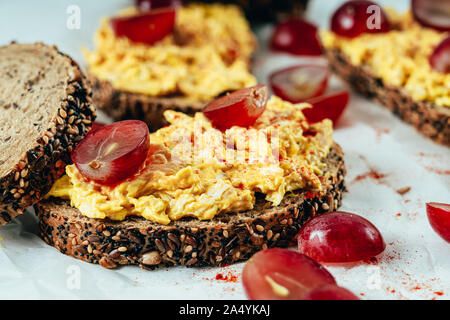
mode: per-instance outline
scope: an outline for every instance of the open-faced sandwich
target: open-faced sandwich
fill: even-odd
[[[24,209],[40,200],[50,189],[52,185],[64,172],[66,165],[71,163],[70,154],[74,145],[83,138],[90,128],[95,118],[95,110],[91,103],[91,94],[85,78],[81,72],[79,66],[70,58],[55,48],[40,43],[30,44],[13,44],[0,47],[0,117],[0,225],[6,224],[14,217],[23,213]]]
[[[46,242],[65,254],[110,268],[120,265],[139,265],[145,268],[179,265],[191,266],[224,265],[247,259],[255,252],[270,247],[288,246],[293,241],[301,225],[311,216],[336,209],[340,204],[343,191],[345,170],[341,148],[333,141],[331,121],[327,119],[310,124],[301,112],[308,104],[293,105],[273,95],[269,100],[266,87],[261,85],[235,91],[208,104],[199,112],[192,116],[172,110],[165,111],[164,115],[169,125],[149,134],[146,124],[138,120],[127,120],[93,128],[71,153],[74,164],[65,167],[66,174],[55,183],[45,199],[34,206],[40,220],[41,235]]]
[[[331,23],[331,31],[321,32],[321,39],[332,69],[355,87],[360,92],[380,102],[403,120],[417,128],[421,133],[439,143],[450,146],[450,39],[448,31],[450,30],[450,2],[437,0],[429,1],[413,1],[412,11],[401,14],[391,9],[384,10],[371,1],[358,1],[345,2],[333,15]]]
[[[152,131],[166,124],[163,113],[167,108],[191,114],[202,109],[204,104],[227,92],[255,85],[256,80],[249,70],[251,56],[256,46],[256,40],[241,10],[236,5],[210,4],[190,4],[183,7],[148,8],[145,1],[138,6],[123,10],[117,17],[103,19],[95,37],[96,44],[93,51],[84,50],[89,76],[93,86],[93,100],[96,106],[116,120],[129,119],[139,119],[149,124]]]

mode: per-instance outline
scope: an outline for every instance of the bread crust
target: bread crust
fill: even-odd
[[[40,234],[47,244],[53,246],[63,253],[88,262],[97,263],[107,268],[114,268],[120,265],[138,265],[146,269],[183,265],[188,267],[221,266],[248,259],[257,251],[270,247],[287,247],[295,238],[301,225],[310,217],[324,212],[336,210],[340,206],[342,194],[345,190],[344,183],[345,170],[342,149],[335,143],[325,161],[330,176],[327,181],[323,181],[324,191],[321,195],[299,192],[286,195],[279,206],[273,207],[262,198],[258,198],[254,209],[241,213],[224,214],[208,221],[202,221],[192,218],[176,221],[166,226],[154,223],[138,217],[129,217],[124,221],[115,222],[110,220],[92,219],[83,216],[65,200],[53,198],[37,203],[34,207],[40,221]]]
[[[352,85],[355,90],[368,97],[380,103],[387,108],[404,121],[412,125],[425,136],[438,143],[446,146],[450,146],[450,107],[439,106],[429,101],[416,101],[407,93],[402,88],[386,84],[381,78],[374,76],[370,68],[364,65],[360,66],[352,65],[349,58],[337,48],[329,48],[324,50],[329,62],[331,69],[346,81]]]
[[[192,115],[202,109],[206,102],[196,101],[180,96],[166,97],[152,96],[119,90],[113,87],[108,81],[100,80],[88,72],[88,76],[93,92],[93,102],[96,107],[103,111],[114,120],[118,121],[128,119],[138,119],[147,123],[149,127],[150,131],[154,131],[168,124],[163,115],[164,111],[169,110],[179,111],[187,114]]]
[[[66,91],[68,97],[62,101],[52,121],[44,132],[35,142],[33,147],[26,152],[18,163],[4,176],[0,178],[0,226],[10,222],[12,218],[23,213],[24,209],[39,201],[50,189],[53,184],[64,172],[65,165],[71,164],[70,153],[74,145],[83,138],[90,128],[95,118],[95,109],[91,102],[91,92],[86,80],[77,63],[68,56],[58,51],[56,46],[50,47],[54,54],[63,56],[70,65],[73,76],[69,81]],[[36,43],[35,46],[46,46],[41,43]]]

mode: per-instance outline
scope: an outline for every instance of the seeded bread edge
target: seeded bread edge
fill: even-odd
[[[321,195],[299,192],[286,195],[279,206],[273,207],[262,198],[258,199],[254,210],[217,216],[212,221],[202,221],[194,219],[187,221],[180,220],[166,226],[154,223],[138,217],[130,217],[123,221],[115,222],[110,220],[92,219],[83,216],[65,200],[53,198],[37,203],[34,207],[40,221],[40,233],[45,242],[67,255],[108,268],[114,268],[120,265],[138,265],[145,269],[183,265],[188,267],[221,266],[246,260],[257,251],[271,247],[286,247],[294,241],[301,225],[312,216],[337,209],[340,205],[342,194],[345,190],[344,179],[346,171],[341,147],[335,143],[325,161],[330,176],[327,181],[323,181],[324,191]]]
[[[90,128],[95,118],[95,110],[91,100],[92,93],[87,85],[87,81],[80,69],[78,64],[67,55],[59,51],[56,46],[52,46],[55,53],[60,55],[67,59],[73,69],[73,75],[67,87],[67,98],[62,101],[53,121],[43,135],[37,139],[33,148],[27,151],[23,157],[8,174],[0,178],[0,226],[8,223],[15,217],[23,213],[24,209],[39,201],[50,189],[53,184],[64,172],[65,166],[71,163],[70,153],[74,145],[83,138]],[[46,46],[42,43],[36,43],[37,46]]]
[[[435,142],[446,146],[450,146],[450,108],[436,105],[432,102],[426,101],[416,101],[407,93],[401,88],[385,84],[381,78],[374,76],[369,66],[357,66],[352,64],[347,56],[337,48],[323,49],[332,70],[347,82],[356,90],[362,94],[380,103],[405,122],[409,123],[425,136],[429,138]]]
[[[144,121],[149,126],[150,131],[154,131],[168,124],[163,115],[164,111],[169,110],[179,111],[187,114],[192,115],[202,109],[206,102],[195,101],[182,97],[154,97],[142,94],[118,90],[113,87],[108,81],[100,80],[88,72],[88,78],[91,84],[93,91],[93,101],[97,108],[103,111],[113,119],[117,121],[129,119],[136,119]]]

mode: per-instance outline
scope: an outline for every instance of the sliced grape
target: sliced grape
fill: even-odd
[[[80,172],[86,178],[105,185],[113,185],[122,181],[130,177],[137,172],[144,162],[147,156],[150,145],[150,140],[148,128],[144,122],[137,120],[126,120],[104,126],[89,134],[81,141],[77,145],[72,153],[72,159]]]
[[[165,9],[163,10],[159,10],[134,16],[112,18],[110,22],[113,29],[117,37],[125,37],[134,42],[142,43],[151,45],[161,40],[173,31],[175,23],[175,9]]]
[[[415,19],[421,24],[427,27],[433,28],[440,31],[450,31],[450,1],[446,0],[412,0],[412,11]]]
[[[320,96],[304,101],[311,104],[313,108],[307,108],[303,109],[303,113],[310,123],[313,123],[321,121],[326,118],[327,118],[333,121],[333,125],[335,125],[345,110],[348,104],[350,95],[348,91],[343,91],[339,92],[326,95]]]
[[[252,256],[245,266],[243,271],[242,278],[244,289],[249,299],[256,300],[266,299],[275,300],[288,300],[301,299],[310,290],[315,287],[326,284],[336,284],[334,277],[322,266],[315,261],[304,255],[291,250],[276,248],[261,251]]]
[[[90,129],[89,133],[92,133],[98,130],[99,129],[103,128],[106,124],[105,124],[101,122],[96,121],[92,124],[91,131]]]
[[[247,127],[252,125],[256,120],[265,110],[268,98],[268,93],[266,85],[258,85],[253,87],[241,89],[233,92],[215,100],[205,106],[202,111],[206,117],[210,120],[215,127],[221,130],[225,130],[233,126]]]
[[[286,52],[291,54],[298,55],[314,56],[321,55],[322,52],[320,44],[318,40],[317,31],[317,27],[311,23],[300,19],[292,19],[277,25],[271,39],[271,47],[273,50]]]
[[[344,212],[332,212],[317,216],[307,222],[300,230],[298,237],[298,247],[300,252],[320,262],[336,262],[338,263],[359,261],[373,257],[383,252],[386,246],[381,234],[374,225],[364,218],[355,214]]]
[[[436,232],[446,241],[450,243],[450,204],[438,203],[434,202],[426,203],[426,208],[428,219],[430,224],[434,230]]]
[[[281,98],[292,103],[298,103],[320,95],[324,92],[327,86],[330,71],[326,66],[314,65],[298,65],[278,71],[272,74],[269,79],[271,87],[274,93]]]
[[[308,292],[303,298],[303,300],[361,300],[350,291],[344,288],[334,285],[326,284],[328,285],[323,285],[315,288]]]
[[[331,30],[337,34],[344,37],[353,38],[365,33],[382,33],[390,31],[390,24],[386,15],[380,6],[374,2],[365,0],[354,0],[352,1],[347,1],[338,8],[333,15],[331,21]]]
[[[430,64],[435,71],[446,74],[450,72],[450,35],[441,41],[434,50],[429,60]]]
[[[155,9],[168,8],[175,8],[180,7],[184,4],[182,0],[137,0],[136,2],[136,6],[138,7],[141,12],[147,12]]]

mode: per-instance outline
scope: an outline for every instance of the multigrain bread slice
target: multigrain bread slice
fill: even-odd
[[[61,52],[54,46],[47,46],[41,43],[23,44],[13,43],[0,47],[0,212],[0,225],[4,225],[17,215],[23,213],[24,209],[40,200],[50,189],[54,181],[64,173],[65,166],[70,163],[70,152],[75,143],[81,140],[89,130],[95,118],[95,110],[91,102],[91,92],[79,67],[71,58]]]
[[[88,77],[93,91],[93,99],[94,105],[104,112],[114,120],[137,119],[144,121],[149,125],[150,131],[154,131],[168,124],[163,115],[164,111],[169,110],[177,111],[192,115],[201,110],[206,103],[180,96],[152,96],[119,90],[115,88],[107,81],[103,81],[88,73]]]
[[[328,59],[331,69],[346,81],[352,85],[358,92],[380,103],[390,110],[404,121],[412,125],[421,133],[436,142],[450,147],[450,108],[437,105],[430,101],[414,101],[402,88],[386,84],[382,79],[374,75],[369,66],[364,65],[360,66],[353,65],[350,60],[342,51],[337,48],[324,49],[325,54]]]
[[[321,195],[300,191],[286,195],[279,206],[273,207],[261,197],[257,197],[257,201],[253,210],[231,214],[225,214],[208,221],[202,221],[191,218],[186,218],[167,225],[156,224],[139,217],[130,217],[121,222],[93,219],[82,216],[78,210],[70,206],[68,201],[54,198],[42,201],[34,206],[40,221],[40,233],[45,242],[53,246],[63,253],[91,263],[97,263],[107,268],[114,268],[120,265],[138,265],[147,269],[180,265],[191,267],[210,266],[221,266],[249,259],[254,252],[270,247],[286,247],[293,241],[301,225],[309,218],[317,214],[335,210],[340,206],[342,194],[345,190],[344,183],[345,169],[342,150],[339,145],[334,144],[324,162],[330,178],[323,182],[324,191]]]

